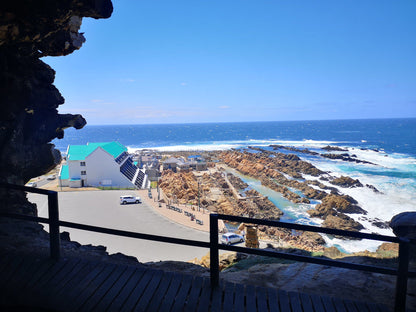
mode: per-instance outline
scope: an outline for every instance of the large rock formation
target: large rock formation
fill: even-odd
[[[85,40],[82,33],[78,33],[83,17],[108,18],[112,12],[111,0],[40,0],[36,1],[24,0],[12,0],[0,2],[0,165],[0,181],[16,184],[24,184],[31,178],[47,172],[59,163],[61,156],[50,142],[54,139],[63,137],[65,128],[72,127],[80,129],[87,123],[81,115],[58,114],[58,106],[64,103],[64,99],[53,84],[55,73],[53,69],[38,58],[45,56],[61,56],[69,54],[80,48]],[[32,214],[36,214],[36,207],[26,202],[25,193],[0,190],[0,210]]]
[[[291,154],[286,154],[278,153],[251,147],[256,153],[235,150],[222,152],[220,155],[221,160],[226,164],[242,173],[259,179],[263,185],[282,194],[282,196],[295,203],[310,203],[310,199],[319,200],[323,201],[314,208],[308,211],[311,217],[318,217],[324,220],[323,226],[355,231],[363,229],[362,225],[345,214],[349,213],[366,214],[367,212],[359,206],[356,200],[349,196],[340,194],[337,188],[326,185],[316,180],[307,180],[303,178],[303,174],[315,176],[323,175],[324,173],[309,163],[301,160],[298,156]],[[335,178],[330,176],[330,183],[343,187],[360,187],[364,186],[360,182],[349,177],[343,177]],[[301,192],[295,192],[296,189]]]

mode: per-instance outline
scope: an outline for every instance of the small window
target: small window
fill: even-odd
[[[80,162],[80,166],[86,166],[86,163],[84,162]]]
[[[81,175],[86,175],[86,171],[81,171]]]

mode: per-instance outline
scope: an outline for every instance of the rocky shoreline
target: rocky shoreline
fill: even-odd
[[[296,155],[276,152],[277,147],[273,146],[273,151],[252,147],[246,149],[211,152],[204,156],[215,161],[210,162],[206,172],[185,171],[173,172],[169,170],[164,171],[160,180],[160,186],[166,195],[182,203],[188,203],[201,206],[211,211],[226,214],[273,220],[279,220],[284,213],[267,198],[251,188],[237,176],[231,173],[231,169],[260,181],[263,186],[280,193],[287,199],[295,204],[304,204],[317,203],[314,208],[307,211],[310,217],[322,219],[322,227],[336,228],[344,230],[357,231],[364,229],[363,225],[346,214],[356,214],[361,215],[359,220],[369,221],[375,226],[382,228],[388,228],[388,224],[382,220],[366,218],[367,213],[352,196],[343,194],[342,188],[358,188],[367,187],[377,192],[374,186],[364,185],[358,180],[345,176],[337,177],[318,169],[310,163],[303,160]],[[259,239],[284,242],[294,247],[310,251],[324,251],[325,242],[319,234],[309,233],[299,233],[295,235],[289,230],[258,226]],[[325,150],[331,151],[344,152],[343,148],[327,146]],[[172,157],[188,156],[186,152],[176,152]],[[289,150],[300,151],[296,148],[284,147]],[[301,152],[316,153],[307,150]],[[304,176],[313,177],[308,179]]]

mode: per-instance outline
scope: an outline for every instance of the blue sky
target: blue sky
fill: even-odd
[[[387,1],[383,0],[318,1],[298,0],[174,0],[113,0],[114,10],[112,17],[106,20],[83,19],[81,31],[85,33],[86,41],[81,49],[66,57],[49,57],[42,59],[57,71],[55,83],[67,102],[58,108],[61,113],[81,113],[89,124],[129,124],[252,121],[307,120],[404,117],[416,117],[416,0]]]

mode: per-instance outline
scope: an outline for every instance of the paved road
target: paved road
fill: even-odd
[[[119,195],[129,195],[138,196],[138,192],[132,191],[76,191],[74,192],[60,192],[58,196],[59,200],[60,218],[61,220],[137,232],[204,241],[209,241],[209,234],[205,232],[194,230],[173,222],[159,215],[144,203],[140,204],[119,205]],[[105,245],[110,254],[118,252],[134,256],[141,262],[168,260],[188,261],[196,257],[200,258],[207,253],[208,249],[141,240],[66,228],[60,229],[70,232],[70,238],[82,244]],[[29,200],[38,204],[38,214],[43,217],[47,217],[47,197],[39,194],[28,194]]]

